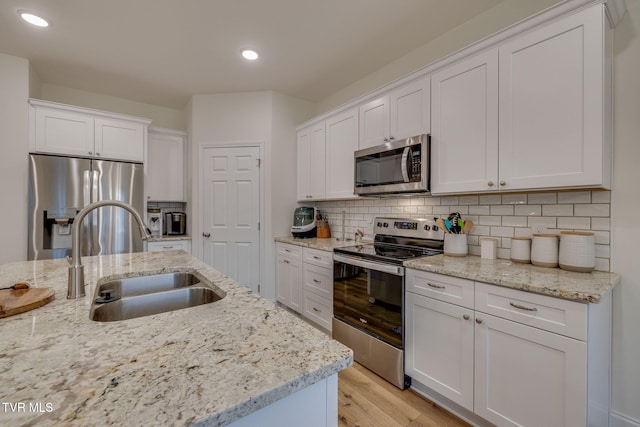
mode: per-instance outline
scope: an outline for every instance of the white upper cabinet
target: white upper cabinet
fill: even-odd
[[[159,201],[185,201],[184,181],[184,143],[187,136],[184,132],[166,129],[150,128],[148,133],[146,193],[148,200]]]
[[[380,97],[359,106],[359,126],[360,130],[359,149],[367,148],[379,145],[392,140],[396,140],[430,132],[430,86],[429,77],[423,77],[391,91]]]
[[[354,197],[354,153],[358,148],[358,108],[353,108],[328,118],[325,123],[326,130],[326,199]]]
[[[325,179],[326,175],[325,166],[325,122],[322,121],[298,132],[297,140],[297,176],[298,178],[297,197],[299,201],[309,201],[313,200],[324,199],[326,194],[326,186]]]
[[[150,120],[87,109],[56,103],[30,99],[30,152],[36,152],[138,162],[144,162],[144,146],[148,124]]]
[[[611,65],[608,59],[611,51],[611,30],[605,25],[604,5],[597,5],[511,38],[494,49],[457,63],[432,76],[432,194],[571,188],[609,188],[611,171]]]
[[[431,145],[432,155],[431,189],[432,193],[449,193],[491,190],[497,188],[498,159],[498,50],[491,50],[455,64],[433,75],[431,104],[432,114]]]
[[[401,139],[423,134],[428,134],[431,130],[430,91],[430,77],[426,76],[398,88],[392,91],[389,96],[390,124],[390,139]]]
[[[500,104],[499,127],[500,153],[499,172],[502,188],[506,189],[570,187],[610,187],[610,132],[605,117],[607,98],[606,84],[605,35],[606,30],[604,6],[598,5],[562,19],[508,41],[500,47]]]

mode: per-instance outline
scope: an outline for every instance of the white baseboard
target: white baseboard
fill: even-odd
[[[611,411],[610,418],[610,427],[640,427],[640,421],[631,418],[625,415],[618,413],[614,411]]]

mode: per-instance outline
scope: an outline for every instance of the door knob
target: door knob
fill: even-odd
[[[204,232],[202,233],[203,237],[207,238],[211,237],[211,234],[210,233],[206,233]]]

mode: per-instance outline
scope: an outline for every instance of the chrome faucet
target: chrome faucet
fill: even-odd
[[[73,220],[72,231],[72,256],[67,258],[70,265],[68,279],[68,290],[67,299],[77,299],[85,296],[84,267],[81,261],[80,247],[81,227],[84,218],[92,211],[98,208],[106,206],[113,206],[122,208],[126,210],[131,214],[138,224],[142,239],[146,240],[152,237],[150,232],[144,223],[140,215],[132,206],[122,202],[114,200],[104,200],[89,204],[80,211]]]

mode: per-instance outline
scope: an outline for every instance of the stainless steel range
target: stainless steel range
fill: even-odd
[[[438,228],[434,219],[375,218],[374,243],[334,249],[334,299],[333,338],[353,349],[355,360],[403,390],[410,385],[410,378],[404,375],[404,272],[403,261],[413,258],[440,254],[443,250],[444,232]]]

